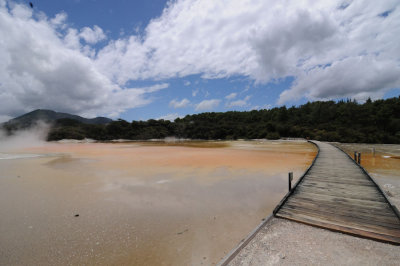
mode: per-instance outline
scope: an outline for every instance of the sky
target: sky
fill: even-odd
[[[29,7],[29,1],[0,1],[0,123],[35,109],[48,109],[90,117],[101,116],[127,120],[170,119],[203,112],[243,111],[304,104],[308,101],[346,99],[351,98],[363,102],[369,97],[374,99],[400,96],[400,2],[396,0],[366,1],[246,0],[178,0],[174,1],[156,0],[141,1],[127,0],[32,0],[33,8]]]

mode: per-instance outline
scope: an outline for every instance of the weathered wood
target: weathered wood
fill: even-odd
[[[393,237],[400,237],[400,233],[398,229],[394,229],[383,226],[376,225],[372,224],[360,223],[351,219],[339,219],[335,217],[329,216],[319,215],[313,212],[308,212],[310,213],[295,210],[282,209],[282,213],[289,214],[299,217],[306,217],[312,220],[319,221],[323,221],[327,223],[331,223],[342,226],[350,228],[354,228],[360,230],[364,230],[373,233],[379,233],[383,235],[389,235]]]
[[[355,182],[345,181],[342,182],[338,181],[338,182],[309,178],[311,179],[308,179],[304,180],[303,185],[307,185],[315,187],[322,187],[322,188],[326,187],[331,188],[335,188],[358,191],[363,190],[363,191],[367,191],[376,192],[375,187],[372,185],[359,182]]]
[[[283,208],[285,210],[294,210],[304,214],[305,213],[310,213],[311,215],[316,212],[322,217],[327,217],[328,219],[332,217],[336,220],[341,221],[345,221],[349,220],[355,223],[363,225],[364,224],[379,225],[384,225],[389,228],[400,229],[400,225],[395,218],[391,216],[379,215],[374,214],[370,213],[360,212],[356,210],[351,211],[350,209],[341,208],[338,210],[332,208],[311,206],[306,204],[292,204],[288,201]]]
[[[288,190],[291,191],[292,189],[292,184],[293,176],[293,172],[289,172],[288,177],[288,186],[289,184]]]
[[[361,166],[356,163],[361,157],[360,153],[355,153],[355,162],[342,151],[327,143],[314,142],[319,148],[319,152],[311,167],[296,186],[286,198],[275,210],[275,216],[284,218],[328,229],[400,245],[400,218],[395,212],[385,196],[377,185]]]
[[[318,199],[317,201],[315,195],[308,193],[302,193],[302,194],[290,199],[291,201],[312,202],[323,205],[332,205],[331,208],[337,208],[338,204],[341,206],[345,207],[349,206],[360,209],[362,208],[366,208],[371,211],[376,210],[383,213],[387,212],[392,216],[393,212],[389,206],[384,202],[375,202],[371,203],[370,201],[355,199],[350,199],[340,198],[329,196],[323,195],[317,195]]]
[[[382,197],[378,197],[380,196],[377,192],[373,195],[372,195],[365,193],[353,193],[348,191],[336,189],[319,188],[315,188],[303,186],[302,186],[297,189],[298,194],[303,192],[317,194],[322,194],[321,191],[325,191],[324,195],[327,195],[332,196],[337,198],[341,198],[356,199],[368,201],[374,201],[385,202],[384,198]]]
[[[327,229],[334,231],[345,233],[355,236],[376,240],[385,242],[398,245],[399,238],[388,235],[384,235],[377,233],[372,233],[367,231],[354,228],[347,227],[332,223],[328,223],[321,220],[317,221],[316,220],[312,220],[306,217],[297,218],[297,217],[291,214],[281,215],[280,217],[288,219],[297,222],[317,227]]]
[[[348,214],[350,216],[359,213],[364,216],[372,216],[369,218],[374,218],[378,215],[380,219],[393,222],[394,224],[398,224],[397,220],[391,215],[390,209],[381,210],[375,208],[373,209],[364,207],[359,205],[355,206],[350,204],[342,204],[341,208],[340,213]],[[324,210],[328,212],[335,210],[335,204],[331,203],[324,204],[324,206],[322,206],[318,203],[312,201],[304,200],[300,201],[294,200],[289,200],[285,206],[300,207],[304,207],[315,210]]]
[[[375,187],[375,185],[365,180],[358,180],[343,178],[329,179],[317,177],[310,175],[309,175],[307,179],[303,182],[315,182],[320,183],[324,182],[328,184],[344,184],[353,185],[366,186]]]

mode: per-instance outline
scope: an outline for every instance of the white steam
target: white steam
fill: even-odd
[[[50,127],[49,125],[43,122],[38,122],[30,128],[26,129],[22,129],[14,132],[11,136],[8,136],[4,130],[0,130],[0,152],[8,152],[22,149],[27,148],[41,146],[45,145],[47,135],[49,131]]]

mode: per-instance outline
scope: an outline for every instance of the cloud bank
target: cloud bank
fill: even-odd
[[[169,106],[172,107],[176,109],[178,108],[182,108],[187,107],[190,103],[191,102],[187,99],[185,98],[180,101],[176,100],[178,99],[172,99],[174,100],[170,101]]]
[[[169,87],[167,83],[160,83],[153,86],[142,88],[128,88],[111,80],[102,72],[98,69],[93,58],[96,52],[90,45],[105,39],[104,31],[95,25],[93,29],[86,27],[80,30],[69,27],[66,23],[66,14],[62,13],[53,18],[48,18],[42,13],[34,14],[28,7],[10,2],[0,1],[0,36],[4,37],[0,42],[0,114],[5,118],[23,113],[38,108],[46,108],[88,116],[104,115],[115,117],[127,109],[142,106],[151,102],[150,93]]]
[[[140,38],[136,36],[111,42],[106,48],[99,52],[96,62],[100,68],[113,66],[108,74],[110,78],[122,83],[130,79],[160,79],[200,74],[205,78],[216,78],[229,77],[237,75],[246,76],[258,83],[275,82],[287,77],[294,77],[295,83],[280,95],[279,104],[305,97],[311,100],[347,97],[363,98],[369,96],[374,98],[381,97],[388,89],[400,87],[400,5],[398,1],[389,0],[379,1],[326,1],[234,0],[224,1],[202,0],[179,0],[170,3],[159,18],[152,20],[146,28],[145,35]]]
[[[204,100],[197,104],[195,108],[196,111],[211,111],[217,107],[219,106],[220,100],[216,99],[212,99],[208,100]]]
[[[225,96],[225,99],[230,100],[234,99],[237,95],[237,93],[230,93],[229,95]]]
[[[230,108],[239,107],[244,107],[249,106],[249,102],[248,101],[250,100],[251,96],[247,96],[243,99],[241,99],[234,101],[229,102],[225,105]]]
[[[367,97],[380,98],[388,89],[400,87],[400,2],[393,0],[374,1],[350,0],[331,1],[251,0],[184,0],[170,1],[160,16],[150,21],[142,35],[134,35],[114,40],[109,40],[103,30],[97,26],[75,29],[67,23],[67,14],[61,13],[52,18],[21,5],[0,0],[0,36],[7,36],[0,43],[0,115],[7,117],[37,108],[48,108],[87,116],[106,115],[116,117],[127,109],[143,106],[152,102],[151,93],[169,87],[163,80],[170,78],[199,74],[204,78],[227,78],[235,76],[244,76],[258,83],[278,82],[285,77],[294,77],[292,86],[280,94],[278,105],[305,97],[311,100],[348,97],[362,99]],[[152,80],[156,85],[144,88],[128,88],[129,81]],[[220,102],[214,99],[194,106],[197,111],[215,108]],[[238,101],[234,106],[240,106],[247,103]]]

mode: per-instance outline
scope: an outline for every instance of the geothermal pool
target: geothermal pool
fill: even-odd
[[[116,143],[46,143],[33,147],[0,149],[0,265],[53,265],[57,264],[142,265],[210,265],[216,263],[270,213],[287,191],[287,172],[292,171],[297,179],[310,164],[316,153],[316,147],[304,141],[236,141],[232,142],[185,142],[181,143],[151,142]]]

